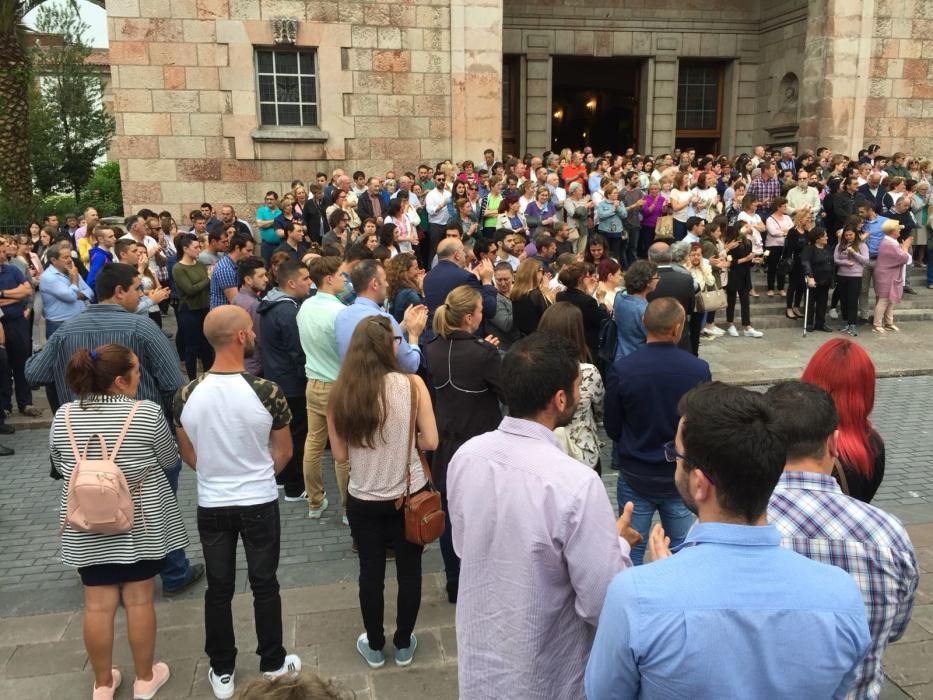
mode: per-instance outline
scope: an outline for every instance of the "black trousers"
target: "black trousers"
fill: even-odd
[[[374,650],[383,650],[386,641],[383,627],[384,609],[384,587],[387,545],[394,548],[397,580],[398,584],[396,628],[393,638],[395,649],[408,648],[420,607],[422,582],[422,547],[411,543],[404,536],[404,514],[395,508],[394,501],[365,501],[348,494],[347,513],[352,535],[358,545],[360,566],[359,583],[359,597],[363,621],[370,647]]]
[[[794,272],[792,271],[788,278],[788,283],[786,301],[786,308],[790,309],[794,307],[802,307],[804,302],[805,285],[802,273],[801,271]]]
[[[445,232],[445,225],[430,223],[429,225],[428,240],[427,265],[424,269],[429,270],[439,243],[444,238]]]
[[[278,476],[278,481],[284,485],[285,495],[291,497],[300,496],[304,490],[303,463],[304,448],[308,430],[307,405],[306,397],[303,393],[301,396],[291,397],[285,397],[292,415],[292,420],[289,426],[293,449],[292,457]]]
[[[209,308],[191,310],[184,304],[180,304],[177,311],[178,332],[185,340],[183,347],[184,351],[184,360],[187,374],[190,381],[197,377],[197,360],[201,360],[204,372],[209,370],[214,360],[214,352],[203,333],[203,324]]]
[[[842,317],[849,325],[857,325],[858,321],[858,299],[861,292],[862,276],[854,277],[837,276],[836,280],[840,303]]]
[[[691,351],[697,357],[700,343],[700,338],[706,316],[706,312],[700,312],[695,310],[689,317],[688,326],[690,335]]]
[[[809,305],[807,312],[806,324],[808,328],[819,328],[825,326],[826,311],[829,294],[829,285],[819,285],[813,288],[810,288]]]
[[[283,644],[281,597],[277,574],[280,551],[280,521],[278,500],[263,504],[212,508],[197,507],[197,523],[205,561],[207,588],[205,592],[205,653],[209,656],[211,667],[218,676],[234,672],[237,653],[231,604],[236,582],[236,554],[238,537],[242,540],[247,562],[248,577],[253,594],[255,630],[258,642],[256,652],[260,657],[260,671],[265,672],[282,668],[286,654]]]
[[[779,265],[783,252],[783,246],[772,246],[767,248],[769,252],[767,259],[767,284],[768,290],[772,291],[776,290],[779,291],[784,289],[785,285],[785,276],[779,272]]]
[[[647,251],[654,241],[656,231],[656,227],[651,227],[641,226],[638,240],[637,251],[637,257],[643,259],[647,258]]]
[[[446,492],[441,492],[441,497],[442,501],[441,506],[445,513],[445,521],[446,525],[445,530],[439,541],[440,548],[444,564],[445,572],[447,581],[456,583],[459,581],[459,577],[461,562],[454,549],[452,542],[452,526]]]
[[[750,301],[748,289],[735,289],[731,287],[726,288],[727,301],[726,318],[728,323],[733,324],[734,318],[736,296],[738,296],[741,308],[741,321],[743,326],[750,326]]]
[[[17,408],[20,410],[32,404],[32,394],[31,389],[25,377],[25,365],[32,352],[31,335],[29,321],[23,316],[12,318],[5,315],[2,319],[2,324],[6,339],[6,348],[10,371],[3,372],[0,378],[0,406],[5,410],[12,410],[12,400],[14,386]]]

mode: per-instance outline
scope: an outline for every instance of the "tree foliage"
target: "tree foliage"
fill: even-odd
[[[36,29],[41,32],[61,36],[62,45],[37,49],[32,52],[33,71],[36,78],[30,102],[30,124],[32,167],[36,188],[44,195],[66,192],[72,193],[77,203],[83,204],[85,190],[95,170],[95,163],[104,156],[114,132],[114,120],[101,104],[102,82],[94,66],[86,64],[86,59],[92,52],[85,38],[89,27],[80,17],[73,4],[45,4],[37,10]]]

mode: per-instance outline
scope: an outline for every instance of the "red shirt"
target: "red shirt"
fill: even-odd
[[[561,176],[564,182],[564,187],[568,187],[571,182],[578,180],[585,183],[586,175],[586,166],[583,164],[576,166],[569,164],[562,169]]]

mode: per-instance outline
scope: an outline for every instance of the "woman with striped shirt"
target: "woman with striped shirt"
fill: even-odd
[[[65,480],[61,498],[61,524],[65,522],[68,483],[77,462],[68,432],[69,423],[76,443],[93,460],[101,457],[97,434],[104,438],[108,451],[112,451],[132,409],[136,409],[115,460],[126,479],[134,504],[133,526],[128,532],[113,534],[84,532],[65,526],[62,539],[62,563],[77,567],[85,590],[84,640],[95,677],[93,700],[111,700],[122,679],[119,670],[111,668],[113,645],[113,622],[121,597],[126,612],[128,633],[136,674],[134,698],[151,699],[170,676],[166,663],[154,663],[156,624],[153,602],[154,576],[161,570],[166,554],[189,543],[175,497],[162,471],[177,465],[178,449],[159,406],[151,401],[134,401],[140,377],[139,361],[132,351],[121,345],[107,344],[90,351],[82,347],[73,354],[64,371],[68,388],[80,398],[58,409],[50,433],[50,450],[52,461]]]

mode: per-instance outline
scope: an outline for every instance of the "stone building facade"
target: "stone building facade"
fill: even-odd
[[[248,217],[267,189],[284,190],[295,177],[306,181],[337,166],[372,173],[415,168],[419,163],[479,158],[486,147],[515,153],[538,152],[557,146],[634,147],[641,152],[659,153],[689,143],[702,149],[735,154],[758,144],[824,145],[851,154],[868,142],[933,156],[933,89],[929,80],[933,54],[933,4],[927,0],[595,0],[253,0],[107,0],[113,103],[117,128],[111,156],[120,159],[126,209],[158,206],[182,215],[202,202],[230,203]]]

